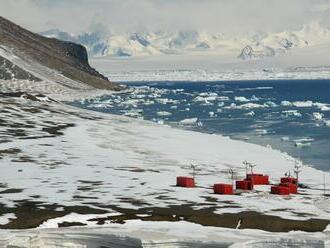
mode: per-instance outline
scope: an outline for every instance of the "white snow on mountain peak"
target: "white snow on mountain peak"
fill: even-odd
[[[74,35],[55,29],[40,33],[45,36],[79,43],[85,45],[91,57],[100,57],[104,56],[115,57],[126,57],[179,54],[203,54],[207,53],[220,54],[232,54],[233,57],[237,57],[244,60],[277,56],[285,53],[293,49],[324,44],[330,41],[330,29],[321,26],[318,22],[312,22],[303,26],[300,30],[292,31],[287,30],[274,33],[258,32],[254,32],[249,35],[238,37],[233,37],[227,36],[221,33],[214,33],[202,32],[194,30],[166,31],[152,31],[115,33],[101,32],[82,33],[78,35]]]

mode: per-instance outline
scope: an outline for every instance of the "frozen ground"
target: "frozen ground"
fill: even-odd
[[[104,228],[95,228],[53,229],[48,229],[25,231],[17,231],[7,232],[7,238],[0,239],[0,244],[9,245],[16,247],[69,247],[73,248],[88,247],[92,248],[101,247],[161,247],[165,248],[174,247],[214,248],[225,247],[237,248],[242,247],[250,248],[255,247],[294,247],[305,248],[316,247],[325,248],[329,247],[329,233],[308,233],[300,232],[280,233],[277,237],[271,233],[255,230],[239,230],[215,227],[205,227],[195,224],[188,223],[184,221],[176,222],[151,222],[147,224],[138,220],[129,221],[124,225],[119,227],[114,224]]]

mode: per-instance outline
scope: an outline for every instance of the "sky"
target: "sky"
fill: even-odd
[[[273,32],[298,29],[309,22],[316,21],[330,28],[330,0],[324,0],[0,0],[0,15],[36,32],[57,28],[72,33],[77,33],[102,29],[109,31],[131,31],[164,29],[169,30],[197,30],[221,33],[229,33],[236,34],[256,31]]]

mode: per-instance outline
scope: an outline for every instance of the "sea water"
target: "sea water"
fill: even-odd
[[[330,80],[269,80],[265,81],[206,82],[164,82],[130,83],[128,92],[107,95],[91,100],[71,103],[76,106],[97,111],[128,116],[152,121],[163,125],[167,125],[194,130],[200,132],[226,135],[232,138],[271,147],[288,153],[307,164],[323,170],[330,170]]]

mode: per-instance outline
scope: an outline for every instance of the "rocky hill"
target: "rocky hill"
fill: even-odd
[[[89,65],[87,52],[85,48],[81,45],[66,41],[62,41],[54,38],[47,38],[29,31],[0,16],[0,79],[4,80],[21,79],[37,81],[39,80],[48,81],[54,81],[70,86],[70,82],[74,82],[100,89],[119,90],[121,87],[117,84],[110,82],[106,77],[102,75]]]

